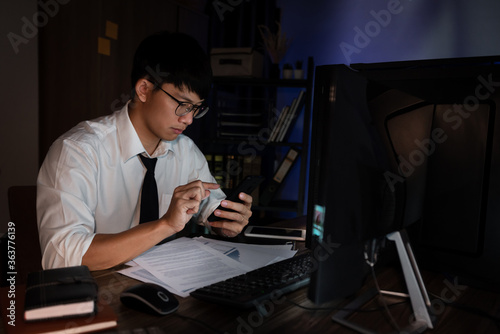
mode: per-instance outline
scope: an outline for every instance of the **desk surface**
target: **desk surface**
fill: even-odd
[[[119,296],[124,289],[141,282],[116,272],[119,268],[93,272],[99,287],[99,296],[101,301],[110,305],[118,317],[118,329],[127,329],[157,326],[169,334],[178,333],[279,333],[287,331],[293,333],[356,333],[330,320],[338,309],[346,305],[350,300],[340,300],[316,306],[307,299],[307,286],[287,295],[285,300],[279,299],[280,303],[269,303],[265,306],[269,313],[265,316],[259,314],[254,310],[240,310],[233,308],[209,303],[190,297],[184,298],[178,297],[180,304],[179,308],[175,313],[162,317],[145,314],[127,308],[120,303]],[[420,270],[432,303],[432,308],[437,316],[437,323],[434,329],[424,333],[500,333],[500,321],[496,322],[481,312],[500,319],[500,293],[482,290],[476,288],[460,286],[441,275],[433,272]],[[378,297],[374,297],[361,311],[355,313],[348,319],[380,333],[394,332],[385,313],[382,311]],[[381,265],[377,270],[377,280],[382,290],[406,292],[403,275],[399,267]],[[410,302],[406,299],[391,297],[386,299],[391,306],[390,311],[398,325],[402,328],[408,324],[412,311]],[[369,276],[361,292],[371,289],[375,283]],[[438,296],[469,308],[459,308],[441,301]],[[4,328],[0,326],[0,334],[5,333]],[[303,243],[298,243],[297,248],[303,248]]]
[[[267,304],[268,315],[262,316],[254,310],[239,310],[229,307],[207,303],[190,297],[184,298],[178,297],[180,306],[176,313],[161,317],[141,313],[127,308],[120,303],[119,295],[122,290],[140,282],[122,275],[113,270],[106,270],[92,273],[100,286],[100,298],[110,304],[118,316],[119,329],[127,329],[141,327],[157,326],[164,329],[165,333],[184,333],[188,332],[207,333],[271,333],[289,330],[293,333],[355,333],[333,322],[330,317],[338,311],[334,308],[345,305],[347,301],[336,301],[318,306],[311,303],[307,298],[307,288],[303,288],[287,295],[286,300],[279,304]],[[500,294],[463,286],[458,286],[440,275],[432,272],[422,271],[422,275],[434,309],[438,317],[438,322],[434,329],[425,331],[425,333],[500,333],[500,328],[489,318],[473,313],[478,310],[482,310],[496,317],[500,317]],[[350,319],[382,334],[394,331],[381,308],[376,297],[364,307],[365,311],[376,307],[377,311],[357,312]],[[405,291],[402,274],[399,269],[388,266],[379,270],[377,276],[381,290]],[[412,313],[410,302],[398,303],[405,299],[392,297],[387,299],[388,304],[397,304],[390,307],[391,312],[396,321],[402,328],[407,325]],[[471,311],[449,306],[433,295],[441,296],[475,309]],[[373,279],[367,279],[364,290],[374,286]],[[316,310],[303,309],[295,304],[315,308]],[[207,329],[204,324],[210,325]]]

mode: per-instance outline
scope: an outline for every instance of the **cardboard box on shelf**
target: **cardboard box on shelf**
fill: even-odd
[[[224,76],[255,77],[259,78],[262,77],[263,71],[263,55],[257,51],[250,47],[246,48],[215,48],[211,50],[211,64],[214,76]]]

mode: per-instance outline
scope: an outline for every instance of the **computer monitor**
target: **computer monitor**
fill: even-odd
[[[384,238],[388,233],[399,230],[420,219],[425,177],[425,169],[419,166],[411,176],[404,178],[399,176],[397,163],[394,158],[382,115],[373,115],[368,104],[369,82],[365,77],[343,65],[331,66],[320,66],[316,68],[311,148],[308,213],[307,244],[318,256],[318,269],[312,275],[308,298],[318,303],[354,294],[361,286],[366,273],[365,248],[368,242],[377,238]],[[412,200],[406,201],[407,187],[412,187]],[[420,100],[409,97],[406,104],[419,104]],[[381,87],[372,86],[376,91]],[[405,208],[408,214],[404,216]]]
[[[317,66],[315,74],[308,207],[307,245],[317,257],[317,269],[310,278],[309,297],[313,302],[320,303],[355,294],[362,285],[368,271],[365,257],[374,240],[382,240],[393,232],[408,231],[419,266],[440,269],[462,281],[492,286],[500,284],[500,247],[496,241],[500,238],[500,139],[500,122],[497,112],[500,105],[500,73],[497,63],[500,58],[485,57],[469,59],[449,59],[379,64],[331,65]]]

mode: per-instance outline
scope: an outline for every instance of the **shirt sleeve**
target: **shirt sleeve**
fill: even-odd
[[[89,247],[95,235],[95,223],[94,214],[97,200],[96,163],[91,158],[96,155],[88,145],[79,145],[74,141],[67,139],[57,141],[53,144],[46,157],[39,172],[37,183],[37,216],[40,242],[42,254],[42,265],[44,269],[81,265],[83,256]]]

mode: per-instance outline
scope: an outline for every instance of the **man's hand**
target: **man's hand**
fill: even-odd
[[[198,212],[201,201],[209,196],[211,189],[218,189],[219,185],[216,183],[208,183],[200,181],[194,181],[184,185],[180,186],[175,189],[172,197],[170,205],[167,211],[161,219],[166,222],[177,232],[181,231],[194,214]]]
[[[251,208],[253,200],[251,196],[242,192],[239,195],[239,199],[243,201],[243,203],[232,202],[228,200],[223,200],[220,205],[225,208],[234,211],[229,211],[217,209],[214,211],[214,215],[222,219],[208,223],[219,232],[222,236],[229,237],[234,237],[238,235],[248,223],[252,213]]]

